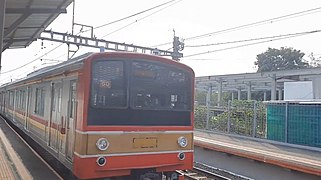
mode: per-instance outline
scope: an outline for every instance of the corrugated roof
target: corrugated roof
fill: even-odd
[[[41,32],[47,28],[49,24],[53,22],[58,15],[62,13],[66,13],[67,6],[71,4],[72,0],[6,0],[5,19],[4,33],[3,42],[3,50],[10,48],[23,48],[29,45],[38,38]]]

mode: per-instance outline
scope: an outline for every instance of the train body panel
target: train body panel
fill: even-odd
[[[25,78],[12,83],[7,84],[0,87],[0,113],[14,123],[73,172],[80,179],[111,177],[130,175],[137,172],[155,173],[166,172],[174,172],[181,169],[192,169],[193,165],[193,104],[194,74],[192,70],[186,66],[170,60],[155,56],[130,53],[95,53],[85,55],[38,71],[30,74]]]
[[[182,169],[193,169],[193,152],[189,151],[186,151],[184,161],[179,160],[177,156],[179,152],[149,153],[143,153],[135,155],[121,154],[113,156],[111,155],[106,155],[106,166],[101,167],[97,165],[97,161],[98,157],[88,157],[84,156],[83,158],[76,156],[74,160],[77,166],[74,166],[74,171],[80,178],[86,179],[94,176],[98,178],[119,176],[130,175],[131,170],[145,169],[149,169],[154,168],[155,172],[164,172]],[[90,169],[87,167],[91,167]]]

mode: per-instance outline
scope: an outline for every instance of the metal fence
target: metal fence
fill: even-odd
[[[266,113],[265,104],[261,102],[253,101],[229,101],[227,105],[223,107],[205,106],[197,106],[195,109],[195,127],[200,129],[204,129],[213,131],[220,132],[235,134],[248,136],[264,138],[266,137]]]
[[[281,142],[321,148],[321,103],[297,102],[288,102],[282,101],[265,103],[256,101],[229,101],[227,105],[223,107],[205,106],[196,106],[195,111],[195,128],[224,133],[258,138],[262,138]]]
[[[270,102],[266,104],[267,108],[267,139],[279,141],[289,143],[317,147],[321,148],[321,102],[296,102],[292,101],[288,102]]]

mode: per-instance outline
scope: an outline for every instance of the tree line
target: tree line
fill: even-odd
[[[284,70],[299,69],[317,67],[321,67],[321,58],[316,56],[312,53],[308,56],[309,60],[309,61],[304,59],[305,53],[295,49],[286,47],[281,47],[280,49],[270,48],[266,51],[256,56],[256,60],[254,63],[258,69],[257,68],[257,72],[264,72],[271,71]]]

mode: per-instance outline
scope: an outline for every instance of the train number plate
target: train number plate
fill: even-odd
[[[153,138],[153,137],[151,138],[134,138],[133,141],[133,147],[136,148],[156,148],[157,146],[157,138]]]

